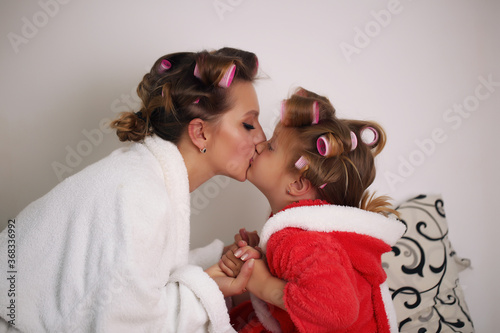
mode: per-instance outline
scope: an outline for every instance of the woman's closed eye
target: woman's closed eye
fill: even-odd
[[[252,130],[256,128],[252,125],[248,123],[243,122],[243,127],[244,125],[245,129],[250,130]]]
[[[269,151],[273,151],[274,150],[272,146],[270,141],[267,142],[267,147]]]

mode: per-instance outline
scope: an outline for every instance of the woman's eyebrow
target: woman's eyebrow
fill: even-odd
[[[251,111],[247,111],[244,115],[245,116],[254,114],[252,115],[254,115],[258,117],[260,113],[258,112],[260,111],[254,110],[249,110]]]

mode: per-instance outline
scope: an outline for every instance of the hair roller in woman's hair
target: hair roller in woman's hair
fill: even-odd
[[[201,80],[201,75],[199,71],[198,64],[199,63],[196,63],[193,74],[194,74],[194,76]]]
[[[358,142],[356,134],[352,131],[350,131],[351,141],[351,151],[355,150],[358,144]]]
[[[309,161],[303,156],[302,156],[296,161],[295,166],[300,172],[306,171],[309,167]]]
[[[318,124],[319,120],[319,105],[317,101],[314,101],[313,105],[312,106],[312,125]]]
[[[253,72],[253,76],[255,76],[256,75],[258,71],[259,65],[258,57],[256,55],[255,57],[255,67]]]
[[[377,130],[372,127],[369,126],[364,128],[360,131],[360,135],[361,139],[366,145],[371,146],[378,142],[379,135],[377,131]]]
[[[223,77],[220,81],[218,85],[221,87],[226,88],[228,88],[231,84],[235,74],[236,69],[236,65],[234,64],[232,64],[225,73]]]
[[[171,64],[168,60],[164,59],[163,59],[160,65],[160,71],[162,72],[166,71],[170,69],[172,65]]]

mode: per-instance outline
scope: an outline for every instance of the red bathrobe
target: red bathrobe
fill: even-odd
[[[311,201],[307,200],[290,205],[268,219],[262,231],[260,247],[264,249],[271,274],[287,282],[283,296],[287,312],[252,296],[252,301],[246,302],[231,310],[231,319],[234,328],[240,332],[334,332],[377,333],[397,332],[396,317],[387,285],[385,284],[386,276],[381,264],[381,254],[388,252],[405,231],[405,226],[399,221],[357,208],[331,205],[321,200]]]

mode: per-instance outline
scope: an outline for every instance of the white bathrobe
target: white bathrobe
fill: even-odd
[[[217,285],[198,265],[207,266],[220,258],[223,246],[222,242],[216,241],[203,250],[189,253],[190,225],[190,202],[187,170],[182,157],[176,146],[157,137],[148,137],[143,144],[136,143],[115,151],[109,156],[63,181],[47,194],[29,205],[15,219],[15,266],[7,269],[7,230],[0,234],[0,261],[3,275],[8,270],[15,272],[15,298],[8,296],[9,283],[2,277],[0,296],[0,317],[6,321],[12,320],[6,307],[15,299],[15,327],[23,332],[218,332],[235,332],[230,325],[224,298]]]

